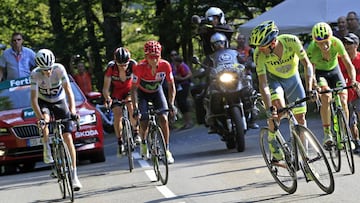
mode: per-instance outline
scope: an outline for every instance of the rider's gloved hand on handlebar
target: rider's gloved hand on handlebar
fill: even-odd
[[[77,114],[71,114],[71,120],[76,121],[80,119],[80,116]]]
[[[314,102],[318,100],[319,98],[318,92],[315,90],[310,90],[312,91],[307,91],[306,94],[307,97],[309,97],[310,101]]]

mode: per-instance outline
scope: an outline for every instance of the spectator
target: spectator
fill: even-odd
[[[239,62],[244,65],[245,65],[248,60],[251,60],[252,57],[251,56],[252,48],[248,45],[246,40],[245,35],[239,33],[237,37],[237,45],[236,50],[238,51],[239,55]]]
[[[183,129],[188,129],[193,127],[192,118],[191,116],[190,105],[188,101],[189,91],[190,93],[190,88],[192,73],[189,67],[185,62],[184,64],[183,58],[177,55],[178,56],[173,57],[174,59],[174,64],[173,69],[172,71],[174,76],[176,89],[176,96],[175,98],[178,106],[180,110],[183,115],[184,125],[180,128]]]
[[[81,57],[80,55],[76,55],[72,56],[70,62],[70,66],[69,64],[71,74],[73,77],[75,81],[83,92],[86,95],[92,91],[92,87],[91,78],[93,67],[91,58],[90,53],[88,53],[89,65],[89,66],[88,70],[86,70],[84,62],[81,61]],[[74,68],[74,64],[76,64],[76,69]]]
[[[11,48],[6,49],[0,59],[0,81],[7,79],[7,80],[30,76],[31,71],[35,66],[35,52],[31,49],[23,46],[23,34],[16,32],[12,34],[10,45],[11,43]]]
[[[354,138],[355,148],[354,153],[360,153],[360,148],[359,133],[357,125],[357,118],[360,118],[360,98],[355,89],[348,89],[348,96],[349,120],[349,126],[351,131]],[[359,45],[359,39],[354,33],[350,33],[344,37],[343,42],[346,50],[350,57],[351,61],[354,65],[356,73],[356,80],[360,83],[360,52],[356,51]],[[341,58],[339,58],[339,65],[341,69],[343,75],[346,81],[347,81],[347,85],[351,85],[350,81],[351,81],[346,69],[346,67],[343,62]]]
[[[334,30],[333,35],[338,38],[341,39],[346,36],[349,32],[347,27],[347,23],[346,18],[345,16],[340,16],[337,20],[337,29]]]
[[[347,25],[348,31],[353,33],[357,35],[359,38],[360,36],[360,29],[359,18],[356,12],[355,11],[352,11],[348,12],[346,20],[347,20]]]

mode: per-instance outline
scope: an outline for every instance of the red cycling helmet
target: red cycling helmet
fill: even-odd
[[[145,55],[155,55],[160,56],[161,54],[162,47],[160,43],[156,41],[149,41],[145,43],[144,48]]]

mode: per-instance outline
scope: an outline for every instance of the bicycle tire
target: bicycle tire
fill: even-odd
[[[334,179],[331,167],[325,154],[319,142],[314,135],[311,130],[304,126],[296,125],[293,131],[294,135],[293,135],[296,139],[296,144],[299,151],[302,162],[305,172],[310,174],[312,178],[319,187],[322,190],[328,194],[334,193]],[[303,143],[306,143],[305,147]],[[310,177],[306,177],[307,180]]]
[[[337,113],[339,120],[338,119],[340,133],[341,137],[340,143],[343,145],[343,149],[346,156],[351,174],[354,174],[355,170],[355,166],[353,153],[351,145],[352,145],[352,136],[350,132],[350,130],[345,118],[344,112],[341,110],[340,109]]]
[[[281,135],[279,131],[276,131],[277,135],[275,140],[278,142],[278,146],[282,149],[284,153],[287,158],[279,164],[279,162],[273,162],[273,158],[270,151],[268,138],[270,130],[266,126],[260,130],[260,147],[264,160],[269,171],[272,176],[278,185],[285,191],[290,194],[293,194],[297,189],[297,176],[296,171],[292,163],[291,158],[291,152],[289,148],[285,148],[285,146],[281,145],[277,137]]]
[[[338,145],[338,139],[337,134],[339,131],[339,118],[335,112],[335,114],[334,116],[332,112],[331,119],[331,126],[333,134],[333,139],[334,145],[333,143],[329,150],[329,154],[330,156],[331,162],[335,171],[335,172],[339,172],[341,168],[341,156],[340,149]],[[336,123],[334,123],[334,120],[336,120]]]
[[[131,173],[134,168],[133,150],[134,149],[133,144],[134,146],[133,141],[132,134],[131,125],[129,120],[124,118],[123,121],[123,130],[122,134],[124,142],[125,151],[127,155],[128,158],[129,170]]]
[[[65,184],[66,187],[65,192],[66,190],[68,194],[71,201],[72,203],[74,200],[74,191],[72,179],[72,162],[71,158],[67,145],[62,142],[60,142],[59,145],[62,150],[60,150],[60,156],[62,159],[62,167]]]
[[[153,168],[158,181],[162,181],[160,182],[164,185],[166,185],[168,181],[169,172],[168,169],[168,162],[166,150],[166,146],[163,134],[161,128],[158,126],[156,126],[152,128],[151,133],[151,139],[150,147],[152,158],[153,164]]]

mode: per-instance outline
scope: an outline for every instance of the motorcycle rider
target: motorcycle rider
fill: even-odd
[[[245,66],[239,63],[240,56],[238,52],[233,49],[229,49],[229,43],[225,35],[221,33],[215,33],[210,40],[212,48],[215,52],[210,56],[214,68],[209,69],[209,77],[210,81],[211,81],[216,73],[224,68],[229,67],[237,67],[243,70],[244,72]],[[213,113],[220,113],[221,109],[217,108],[217,107],[221,106],[221,98],[216,96],[216,89],[214,88],[214,84],[210,82],[206,95],[204,99],[204,104],[206,111],[206,115],[205,117],[206,123],[209,127],[208,133],[215,133],[217,129],[214,129],[214,120],[212,117]],[[245,109],[253,109],[254,105],[254,101],[251,100],[256,92],[252,87],[251,82],[250,84],[251,78],[250,81],[243,81],[243,83],[246,87],[241,91],[241,96]],[[252,122],[255,117],[251,116],[252,118],[248,121]],[[246,113],[251,115],[251,111]]]

